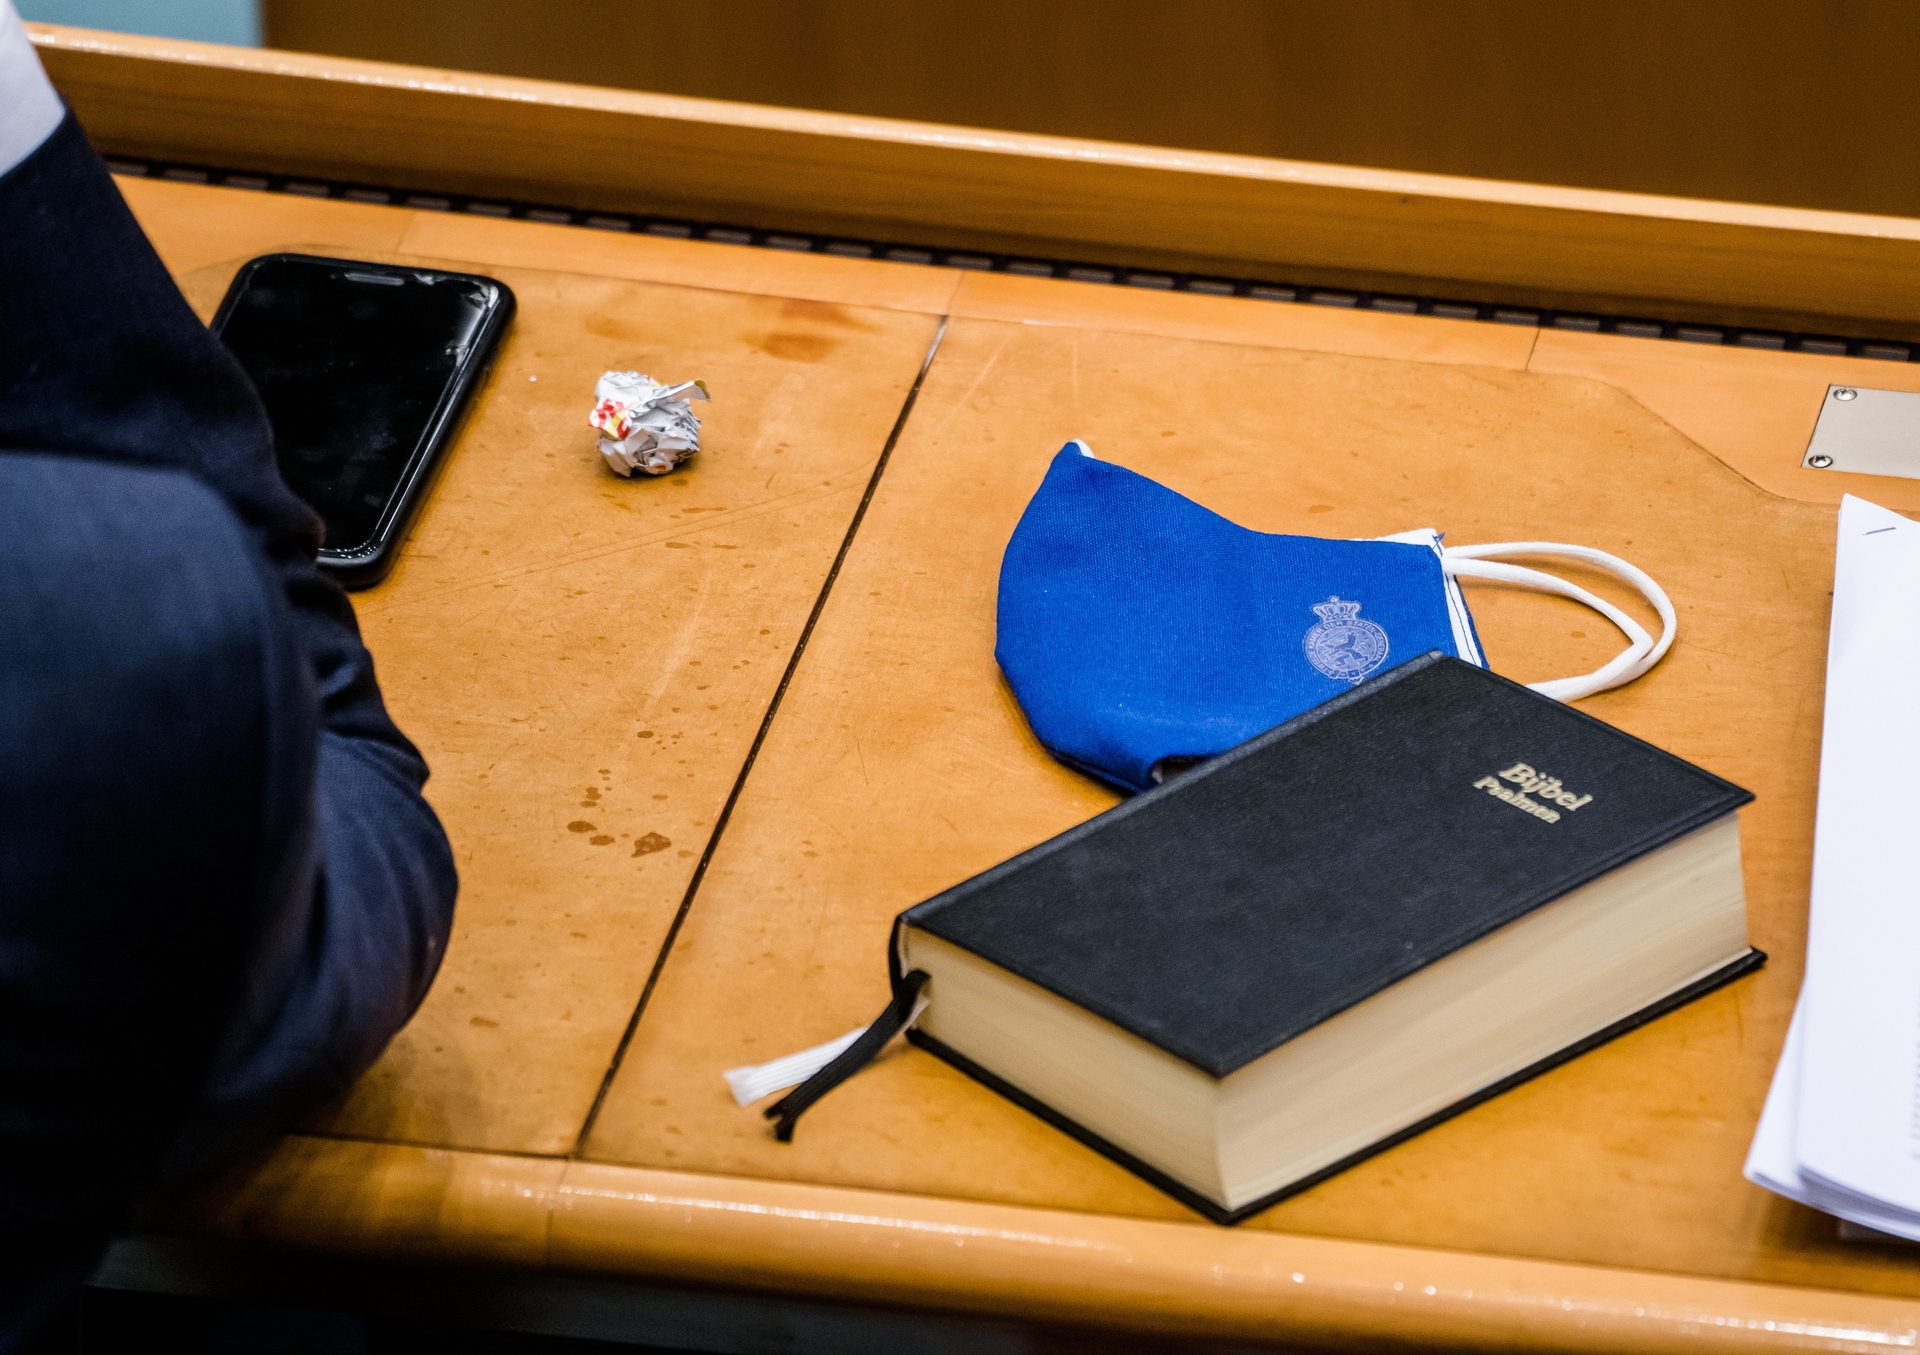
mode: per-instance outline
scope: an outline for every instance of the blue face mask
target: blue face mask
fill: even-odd
[[[1443,548],[1431,529],[1370,542],[1259,533],[1243,528],[1135,473],[1097,461],[1077,439],[1059,452],[1006,547],[999,584],[997,659],[1041,743],[1060,760],[1128,791],[1142,791],[1182,764],[1218,754],[1402,662],[1434,649],[1486,667],[1456,576],[1478,576],[1558,593],[1599,610],[1629,635],[1630,647],[1593,674],[1532,684],[1534,690],[1567,701],[1632,680],[1656,664],[1675,636],[1674,609],[1656,583],[1627,562],[1590,548],[1535,541]],[[784,1141],[806,1108],[863,1064],[926,1006],[922,976],[897,988],[887,1012],[863,1032],[765,1064],[725,1073],[740,1106],[795,1083],[799,1089],[766,1111]],[[1657,644],[1635,620],[1610,603],[1551,575],[1484,557],[1562,555],[1612,572],[1637,587],[1662,617],[1664,632]]]
[[[1357,541],[1262,533],[1243,528],[1140,475],[1097,460],[1078,440],[1061,449],[1009,541],[999,580],[996,658],[1040,742],[1061,761],[1128,791],[1149,789],[1167,772],[1226,750],[1407,660],[1434,649],[1486,667],[1455,574],[1478,574],[1557,591],[1602,609],[1636,641],[1612,665],[1585,678],[1536,685],[1563,700],[1632,679],[1658,660],[1672,640],[1672,608],[1652,581],[1628,564],[1596,551],[1534,542],[1467,549],[1478,554],[1560,552],[1601,564],[1651,591],[1668,629],[1659,646],[1626,614],[1553,576],[1445,553],[1431,530],[1383,540]]]

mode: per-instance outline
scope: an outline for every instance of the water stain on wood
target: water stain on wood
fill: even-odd
[[[858,317],[853,311],[842,305],[824,301],[793,298],[785,298],[780,305],[782,319],[798,320],[852,330],[872,332],[876,327]]]
[[[748,341],[759,351],[779,360],[810,364],[819,363],[835,352],[840,345],[839,340],[822,335],[783,330],[764,334],[748,336]]]
[[[663,850],[673,845],[670,839],[656,832],[650,832],[635,841],[632,856],[637,857]]]

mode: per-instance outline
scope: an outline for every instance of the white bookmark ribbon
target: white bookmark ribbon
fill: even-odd
[[[868,1028],[863,1026],[829,1042],[759,1065],[743,1066],[725,1071],[723,1075],[738,1105],[744,1107],[774,1093],[803,1083],[849,1048]],[[929,1000],[923,993],[918,999],[903,1029],[910,1029],[927,1007]]]
[[[1604,666],[1588,674],[1529,684],[1531,690],[1565,703],[1628,683],[1650,670],[1669,650],[1677,634],[1676,612],[1667,594],[1650,576],[1627,561],[1594,548],[1554,542],[1504,542],[1439,548],[1444,572],[1451,578],[1477,578],[1535,588],[1570,598],[1604,615],[1629,638],[1629,645]],[[765,1063],[730,1069],[723,1074],[738,1105],[744,1107],[775,1093],[805,1082],[851,1046],[868,1028],[862,1027],[829,1042]],[[1558,576],[1488,558],[1515,555],[1544,555],[1574,559],[1605,569],[1633,585],[1661,616],[1662,634],[1657,641],[1632,617],[1608,601]],[[1425,529],[1390,539],[1418,540],[1438,546],[1438,534]],[[924,994],[919,997],[903,1029],[912,1027],[929,1003]],[[1472,633],[1457,625],[1464,648]],[[1081,455],[1093,455],[1082,441]]]

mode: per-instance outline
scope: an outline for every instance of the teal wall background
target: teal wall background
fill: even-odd
[[[260,46],[262,30],[259,0],[15,0],[23,19],[155,36],[252,46]]]

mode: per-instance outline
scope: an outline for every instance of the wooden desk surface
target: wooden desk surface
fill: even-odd
[[[1834,514],[1842,490],[1920,511],[1920,482],[1810,473],[1796,465],[1828,381],[1920,389],[1920,368],[799,256],[134,180],[122,185],[170,265],[205,309],[243,258],[282,246],[463,261],[509,280],[523,306],[513,335],[391,578],[356,600],[396,715],[425,750],[465,879],[455,939],[427,1007],[345,1105],[177,1211],[177,1226],[341,1250],[682,1279],[1254,1339],[1316,1338],[1538,1349],[1879,1349],[1920,1340],[1920,1262],[1907,1250],[1837,1243],[1831,1221],[1746,1185],[1738,1171],[1800,980]],[[1433,524],[1459,540],[1562,538],[1625,553],[1664,582],[1681,610],[1680,643],[1653,675],[1583,706],[1759,792],[1743,819],[1752,935],[1768,968],[1230,1230],[1217,1229],[916,1050],[899,1049],[819,1106],[787,1147],[729,1099],[719,1071],[843,1032],[882,1005],[886,922],[900,908],[1104,808],[1111,797],[1040,752],[992,666],[992,597],[1001,548],[1052,452],[1071,435],[1254,528],[1361,536]],[[701,458],[664,482],[621,482],[601,469],[583,408],[602,368],[708,378],[716,394]],[[1585,610],[1480,585],[1471,599],[1496,669],[1523,680],[1584,670],[1616,646]],[[742,767],[942,317],[938,351],[749,773]],[[621,1043],[676,913],[685,918],[629,1044]]]

